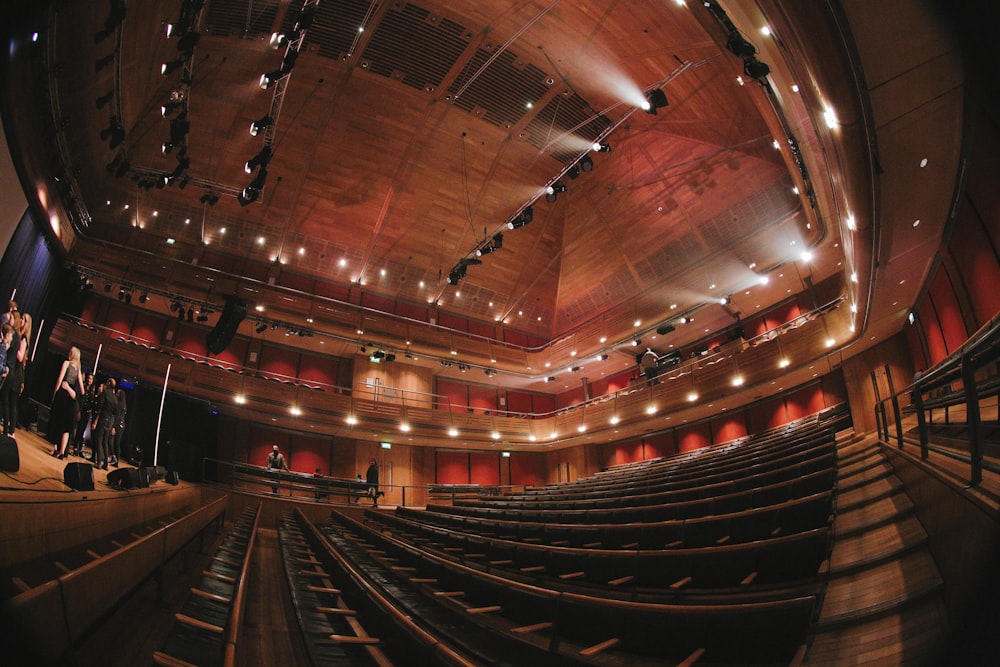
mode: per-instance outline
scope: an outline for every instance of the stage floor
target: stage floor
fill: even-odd
[[[81,500],[83,493],[90,499],[121,495],[123,491],[108,484],[106,477],[117,468],[111,467],[106,471],[93,467],[94,490],[83,492],[74,490],[64,482],[64,472],[68,463],[92,464],[87,459],[71,456],[61,460],[50,455],[53,446],[40,434],[19,428],[15,434],[19,458],[19,468],[17,472],[3,471],[0,477],[0,503],[27,502],[35,503],[53,501]],[[117,469],[135,467],[122,460]],[[147,491],[147,489],[131,489],[132,493]],[[168,486],[161,481],[157,486]]]

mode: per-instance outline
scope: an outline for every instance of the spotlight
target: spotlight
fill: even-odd
[[[284,56],[280,70],[284,74],[289,73],[293,69],[300,51],[294,50],[288,50]]]
[[[567,177],[573,180],[579,177],[580,173],[580,167],[577,165],[573,165],[568,169],[566,173]]]
[[[174,111],[181,106],[180,102],[171,101],[161,106],[161,116],[166,117],[170,115]]]
[[[559,193],[565,192],[567,188],[561,181],[557,181],[557,182],[546,188],[546,200],[550,203],[555,202]]]
[[[145,304],[148,299],[148,293],[144,290],[140,295],[138,300],[140,304]]]
[[[180,303],[176,301],[172,301],[170,307],[170,311],[172,312],[176,312],[181,308],[181,304]]]
[[[193,322],[194,320],[194,312],[193,308],[188,308],[186,312],[186,318],[188,322]]]
[[[280,69],[268,73],[262,74],[259,81],[259,88],[266,90],[277,81],[285,76],[287,74]]]
[[[674,325],[666,323],[656,329],[657,335],[666,335],[674,331],[675,329]]]
[[[512,230],[520,228],[531,222],[533,218],[533,208],[529,205],[517,216],[508,222],[507,227]]]
[[[284,33],[272,33],[269,43],[271,48],[276,50],[287,47],[289,43],[298,40],[301,34],[299,31],[292,31],[286,34]]]
[[[252,122],[250,126],[250,136],[257,136],[260,131],[270,126],[272,122],[271,116],[266,115],[261,118]]]
[[[111,284],[109,282],[105,282],[103,288],[104,292],[106,293],[110,292],[111,288]]]
[[[639,346],[642,342],[640,338],[636,338],[631,341],[631,346],[635,347]]]
[[[386,362],[392,362],[396,360],[396,355],[393,353],[386,353],[384,358]]]
[[[264,185],[267,175],[266,169],[262,167],[255,178],[244,188],[238,197],[238,200],[241,206],[245,206],[257,200],[259,196],[260,192]]]
[[[294,26],[295,31],[308,30],[311,26],[315,17],[317,7],[316,3],[311,5],[304,6]]]
[[[611,152],[611,148],[609,144],[603,143],[595,142],[592,147],[595,152]]]
[[[247,174],[251,174],[256,169],[260,167],[262,171],[266,171],[266,167],[270,160],[272,155],[271,148],[268,146],[264,146],[259,153],[246,162],[244,169]]]
[[[503,244],[503,233],[498,233],[493,236],[492,242],[477,250],[476,254],[479,256],[491,253],[502,248]]]
[[[196,318],[197,322],[202,323],[206,322],[208,321],[208,317],[207,315],[202,313],[203,314],[198,314]]]
[[[267,330],[267,324],[262,322],[257,325],[256,329],[256,333],[260,334]]]
[[[118,299],[119,301],[123,301],[125,297],[125,291],[124,287],[120,287],[118,295]]]
[[[589,155],[585,155],[577,163],[580,170],[584,172],[589,172],[593,170],[594,164],[592,159]]]
[[[125,302],[127,305],[131,305],[132,297],[132,292],[130,291],[126,291],[124,297]]]
[[[178,59],[177,60],[169,61],[162,64],[160,71],[161,75],[166,76],[177,70],[183,64],[183,60]]]
[[[384,351],[380,350],[376,350],[372,355],[372,358],[377,359],[383,359],[386,355]]]
[[[649,114],[656,115],[657,109],[667,107],[669,103],[662,89],[653,89],[647,93],[646,104],[643,109]]]

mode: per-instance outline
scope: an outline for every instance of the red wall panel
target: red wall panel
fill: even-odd
[[[212,357],[213,360],[219,362],[223,365],[238,366],[242,367],[245,363],[248,346],[248,340],[236,336],[220,353]],[[203,338],[206,336],[207,332],[201,329],[200,333]]]
[[[679,451],[683,453],[705,447],[711,445],[711,432],[709,423],[701,423],[678,429],[677,434]]]
[[[325,385],[324,389],[328,390],[337,384],[338,360],[334,358],[307,354],[302,354],[300,359],[299,378],[304,383],[315,383]]]
[[[475,414],[495,413],[497,409],[497,393],[495,388],[476,385],[471,385],[468,387],[469,399],[469,403]]]
[[[931,366],[936,364],[947,357],[948,353],[943,334],[931,299],[925,299],[920,308],[918,321],[923,331]]]
[[[135,338],[145,342],[152,346],[159,346],[161,341],[162,334],[166,326],[166,319],[162,316],[154,313],[141,311],[136,314],[132,330],[132,334]]]
[[[527,336],[519,332],[507,330],[503,332],[504,340],[512,345],[525,347],[527,343]]]
[[[467,452],[439,450],[435,454],[436,461],[435,482],[441,484],[465,484],[470,483],[469,466],[469,457]]]
[[[121,335],[127,337],[132,329],[132,325],[135,315],[135,311],[125,305],[112,301],[108,301],[108,307],[105,315],[104,326],[114,331],[114,337]]]
[[[825,402],[823,394],[822,387],[819,382],[797,390],[793,392],[786,397],[786,404],[789,420],[793,421],[819,412],[825,408]]]
[[[995,314],[1000,312],[1000,290],[994,288],[1000,283],[1000,269],[996,257],[996,251],[982,225],[968,207],[961,207],[957,225],[963,231],[952,236],[949,249],[954,259],[954,264],[961,270],[961,281],[970,299],[974,314],[974,318],[977,326],[982,326]]]
[[[277,284],[286,287],[303,292],[307,294],[312,293],[315,284],[315,280],[309,277],[300,274],[296,274],[289,272],[282,272],[277,279]]]
[[[933,302],[947,350],[951,352],[955,351],[964,343],[968,336],[962,320],[962,316],[955,293],[946,270],[942,265],[938,270],[931,284],[930,295]]]
[[[451,314],[446,312],[439,312],[438,317],[438,324],[443,327],[457,331],[464,332],[468,331],[468,320]]]
[[[536,486],[544,483],[543,478],[540,473],[539,466],[544,458],[531,454],[522,454],[512,453],[508,459],[510,468],[510,472],[511,484],[519,485]]]
[[[344,286],[334,284],[322,281],[317,281],[315,287],[315,295],[344,302],[349,301],[349,288]]]
[[[564,391],[558,394],[556,398],[556,405],[560,408],[576,405],[584,401],[584,394],[582,385]]]
[[[507,392],[507,410],[512,413],[521,414],[527,414],[531,413],[533,409],[532,404],[532,395],[527,393],[514,391],[511,390]]]
[[[467,408],[469,398],[467,385],[449,380],[438,378],[437,383],[437,393],[441,398],[442,403],[441,408],[450,410],[456,412],[465,412]]]
[[[422,322],[428,322],[427,307],[400,301],[395,304],[396,310],[396,314],[402,317]]]
[[[676,453],[675,440],[675,435],[672,430],[667,432],[653,435],[645,438],[645,443],[644,458],[647,459],[670,456]]]
[[[177,351],[182,353],[186,352],[201,357],[207,356],[206,338],[205,333],[202,329],[189,325],[179,324],[176,331],[173,346]]]
[[[533,411],[535,415],[548,415],[556,411],[555,397],[551,395],[541,394],[535,394],[532,399],[533,405]]]
[[[294,455],[294,466],[290,465],[291,469],[298,472],[313,473],[318,467],[322,475],[329,475],[329,462],[330,450],[329,441],[325,438],[302,435],[295,435],[289,445]]]
[[[728,442],[745,437],[747,433],[745,420],[742,411],[734,412],[711,420],[713,444],[716,444]]]
[[[495,333],[494,327],[491,325],[486,323],[473,320],[468,321],[468,331],[472,334],[490,339],[494,339]]]
[[[293,381],[298,375],[299,352],[269,344],[264,344],[261,349],[260,356],[259,371],[263,374],[274,376],[278,379],[284,381]]]
[[[787,414],[783,398],[774,398],[755,404],[749,408],[747,413],[750,432],[756,434],[776,427],[787,422]]]
[[[499,467],[501,458],[498,453],[486,452],[471,452],[469,456],[471,473],[470,476],[471,483],[483,485],[500,485],[500,471]]]

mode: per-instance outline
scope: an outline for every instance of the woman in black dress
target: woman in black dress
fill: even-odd
[[[80,368],[80,350],[74,346],[69,351],[68,359],[63,362],[55,387],[50,418],[52,426],[51,433],[56,434],[60,440],[51,454],[61,459],[66,458],[66,450],[70,434],[74,432],[78,413],[78,398],[83,393],[82,374]]]

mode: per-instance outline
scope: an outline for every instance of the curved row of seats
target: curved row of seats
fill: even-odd
[[[715,544],[747,542],[805,530],[829,524],[833,508],[833,491],[828,488],[822,491],[772,504],[740,510],[700,516],[646,522],[626,521],[599,523],[560,522],[561,512],[553,512],[551,520],[539,521],[512,520],[402,507],[397,508],[397,516],[425,524],[482,536],[560,546],[615,549],[651,549],[710,546]]]
[[[797,588],[785,595],[736,593],[701,597],[695,602],[685,595],[668,599],[626,595],[611,598],[606,588],[598,591],[551,585],[552,579],[527,580],[507,570],[489,569],[476,563],[477,559],[452,557],[443,549],[433,549],[394,530],[380,530],[372,521],[377,513],[369,510],[363,524],[335,511],[330,525],[323,527],[324,534],[342,542],[355,532],[354,540],[381,554],[383,559],[393,564],[394,585],[406,588],[449,609],[453,618],[473,620],[499,640],[514,641],[546,653],[550,665],[565,661],[607,665],[663,664],[664,660],[677,662],[702,658],[711,661],[738,663],[787,663],[801,648],[817,599],[816,591]]]
[[[257,534],[261,505],[244,509],[218,547],[215,555],[202,574],[200,582],[192,588],[180,612],[175,613],[175,623],[161,650],[153,654],[154,664],[172,667],[235,665],[237,647],[246,595],[247,573]]]
[[[295,517],[289,513],[279,521],[278,535],[283,564],[297,618],[313,667],[337,667],[341,665],[384,665],[388,660],[379,647],[379,638],[371,636],[357,618],[357,612],[347,605],[328,570],[333,570],[330,556],[314,546],[316,537],[304,531]]]

